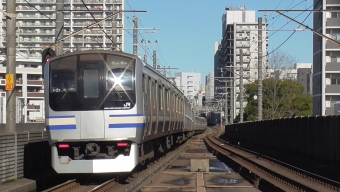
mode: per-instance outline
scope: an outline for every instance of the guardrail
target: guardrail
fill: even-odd
[[[16,132],[33,131],[44,131],[45,127],[45,122],[30,122],[26,123],[22,123],[16,124]],[[7,124],[0,124],[0,134],[5,133],[5,125]]]
[[[48,145],[48,136],[46,131],[24,131],[26,132],[6,133],[0,133],[0,183],[8,181],[15,180],[22,177],[36,173],[40,171],[46,167],[50,165],[50,158],[44,159],[49,156],[50,151]]]

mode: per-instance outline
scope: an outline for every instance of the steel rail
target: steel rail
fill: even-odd
[[[240,165],[241,165],[261,178],[265,180],[279,188],[283,190],[293,190],[300,191],[298,190],[319,191],[338,191],[339,189],[335,183],[331,184],[324,184],[319,180],[315,178],[309,177],[304,176],[301,171],[293,170],[278,164],[272,159],[268,162],[269,159],[262,159],[259,154],[252,154],[248,151],[246,152],[240,149],[236,149],[228,144],[219,140],[220,139],[212,135],[210,135],[205,138],[206,143],[212,148],[219,153],[231,159]],[[270,167],[267,166],[270,165]]]

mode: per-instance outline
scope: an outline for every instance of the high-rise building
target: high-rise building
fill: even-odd
[[[214,72],[209,73],[206,77],[205,82],[205,99],[206,101],[213,100],[214,98]]]
[[[313,105],[313,115],[330,115],[334,114],[334,104],[340,101],[340,45],[316,34],[313,34]],[[339,42],[340,42],[340,12],[329,12],[326,11],[322,12],[315,12],[313,19],[314,21],[313,26],[315,30]],[[314,0],[314,10],[340,10],[340,0]]]
[[[56,10],[56,0],[27,0],[29,3],[24,0],[16,0],[16,9],[17,15],[16,19],[17,37],[17,55],[31,61],[34,60],[41,61],[41,52],[42,48],[54,44],[56,35],[56,14],[62,11],[64,16],[64,37],[69,35],[95,22],[91,14],[99,21],[119,10],[124,10],[124,0],[83,0],[87,6],[87,9],[81,0],[64,0],[64,6],[63,10]],[[124,35],[123,31],[124,13],[119,13],[99,25],[95,26],[80,33],[64,41],[64,51],[73,51],[78,47],[87,49],[98,48],[111,48],[116,44],[115,50],[124,50]],[[0,18],[2,21],[0,24],[0,45],[6,46],[6,18],[2,12],[0,12]],[[0,9],[6,10],[6,4],[3,0]]]
[[[16,13],[17,11],[16,23],[17,35],[16,72],[17,115],[17,122],[38,121],[44,118],[44,88],[42,76],[41,53],[43,48],[54,44],[56,27],[56,0],[27,0],[29,3],[24,0],[12,0],[16,2]],[[87,30],[64,41],[64,52],[69,51],[74,51],[78,46],[82,49],[89,49],[102,47],[111,49],[113,44],[111,40],[116,44],[115,50],[124,50],[124,35],[123,31],[124,15],[125,14],[121,13],[99,25],[102,27],[97,26]],[[64,0],[64,37],[85,27],[95,22],[90,13],[83,4],[81,0]],[[84,0],[84,1],[97,21],[111,15],[113,11],[124,10],[124,0]],[[5,106],[6,100],[5,82],[6,66],[6,55],[1,55],[2,51],[0,54],[0,101],[1,105],[0,116],[0,123],[6,123],[6,110]],[[0,12],[0,35],[0,47],[4,48],[6,45],[6,19],[3,12]],[[0,2],[0,9],[6,11],[6,1]],[[108,39],[103,31],[104,30],[109,37]]]
[[[268,43],[267,42],[267,32],[266,27],[267,25],[263,20],[262,25],[262,39],[259,39],[259,32],[257,19],[255,17],[255,11],[246,10],[246,7],[233,8],[226,8],[226,13],[223,14],[222,19],[222,43],[221,41],[223,55],[223,77],[225,77],[227,91],[228,105],[230,117],[233,119],[239,114],[240,106],[240,101],[239,97],[240,91],[240,77],[243,76],[243,84],[254,82],[258,77],[258,56],[259,50],[258,43],[262,42],[262,61],[263,77],[266,77],[266,68],[268,60],[266,59]],[[240,72],[241,66],[240,51],[243,50],[243,73]],[[243,108],[247,104],[245,98],[243,101]],[[215,73],[215,77],[221,77],[221,75]]]
[[[195,73],[177,72],[179,73],[175,73],[175,81],[177,86],[184,94],[189,100],[194,100],[200,91],[201,85],[201,74],[199,73]]]
[[[298,82],[302,84],[304,88],[304,93],[307,93],[312,94],[312,90],[310,85],[312,84],[312,64],[310,63],[299,63],[295,64],[296,71],[297,77],[296,77]]]

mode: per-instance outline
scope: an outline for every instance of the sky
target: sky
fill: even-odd
[[[298,10],[312,9],[313,4],[313,0],[216,0],[125,0],[125,10],[147,11],[144,13],[135,13],[138,19],[139,37],[138,35],[140,45],[141,40],[150,41],[150,45],[145,46],[148,54],[148,63],[152,63],[152,52],[156,49],[160,67],[164,66],[178,69],[171,70],[172,74],[176,72],[196,72],[201,73],[202,83],[205,83],[205,76],[213,72],[214,60],[214,44],[222,39],[222,16],[225,12],[225,7],[233,7],[246,6],[247,10],[256,10],[256,22],[258,17],[262,17],[265,22],[265,13],[257,10],[285,10],[289,9]],[[313,32],[306,30],[297,32],[286,41],[287,39],[299,25],[282,16],[274,12],[267,12],[268,17],[269,31],[268,52],[272,51],[280,46],[279,50],[290,55],[299,63],[312,63],[312,41]],[[125,13],[125,52],[133,53],[133,40],[132,23],[133,13]],[[299,21],[312,28],[313,13],[307,12],[285,12],[286,15]],[[138,54],[144,55],[145,50],[141,46],[138,46]],[[143,30],[143,28],[158,28],[161,30]],[[305,29],[302,25],[300,28]]]

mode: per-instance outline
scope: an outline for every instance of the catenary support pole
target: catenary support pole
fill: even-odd
[[[241,48],[240,53],[240,123],[244,122],[243,121],[243,115],[244,111],[243,106],[243,51]]]
[[[138,43],[138,21],[135,15],[133,18],[133,54],[136,55],[138,54],[138,47],[137,49]]]
[[[262,71],[263,73],[262,64],[262,59],[263,55],[262,44],[263,43],[262,36],[262,19],[260,16],[258,19],[258,99],[258,120],[262,120],[262,83]]]
[[[64,37],[64,13],[61,11],[57,11],[56,18],[56,28],[55,32],[56,36],[55,35],[57,41],[58,40]],[[57,44],[56,51],[56,55],[60,55],[63,54],[63,41],[59,41]],[[57,0],[56,3],[56,9],[59,10],[63,10],[64,8],[64,0]]]
[[[16,0],[6,0],[6,11],[7,15],[6,20],[6,53],[7,59],[6,74],[11,76],[6,77],[6,124],[5,128],[6,132],[16,132],[16,91],[15,87],[16,77]]]

